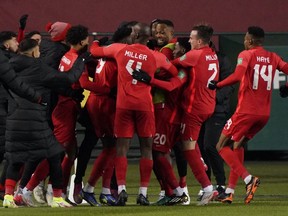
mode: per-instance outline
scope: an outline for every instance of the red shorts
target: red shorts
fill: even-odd
[[[232,117],[227,121],[222,131],[223,134],[228,137],[231,137],[232,140],[238,142],[244,137],[251,139],[266,125],[269,119],[269,116],[257,115],[238,113],[234,113]]]
[[[90,94],[90,95],[87,101],[86,106],[90,118],[96,134],[98,137],[102,137],[106,136],[110,137],[114,136],[114,124],[116,108],[116,100],[110,97],[106,96],[97,96],[94,94]]]
[[[77,117],[79,113],[79,108],[77,104],[73,101],[66,101],[66,102],[56,106],[52,114],[52,119],[54,127],[54,131],[53,132],[56,138],[60,144],[64,145],[66,151],[72,148],[77,147],[76,134],[76,125]]]
[[[137,135],[140,137],[153,137],[155,134],[155,121],[154,112],[152,111],[148,111],[128,110],[124,109],[116,108],[115,122],[114,127],[115,136],[117,137],[124,138],[132,138],[136,130]]]
[[[192,140],[194,141],[198,140],[198,138],[202,124],[213,114],[194,114],[185,112],[182,117],[181,130],[181,137],[182,141]]]
[[[170,152],[176,142],[176,137],[179,137],[180,127],[180,123],[179,125],[170,123],[170,119],[172,114],[172,110],[167,106],[166,106],[159,104],[155,104],[157,105],[154,105],[155,116],[156,132],[153,141],[153,150],[162,152],[166,153]]]

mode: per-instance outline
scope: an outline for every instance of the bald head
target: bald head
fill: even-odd
[[[137,25],[136,23],[135,29],[135,33],[138,35],[135,41],[135,43],[145,44],[146,45],[149,38],[151,34],[151,30],[149,25],[145,23],[138,23]]]

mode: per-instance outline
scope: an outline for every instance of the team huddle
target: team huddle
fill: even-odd
[[[21,206],[37,207],[34,200],[52,207],[71,207],[81,204],[84,200],[92,206],[108,205],[113,206],[125,206],[128,199],[129,188],[126,188],[126,177],[128,166],[127,154],[134,133],[138,135],[141,155],[139,160],[140,182],[136,203],[140,205],[190,205],[186,176],[188,164],[201,187],[197,205],[206,205],[213,200],[231,204],[239,177],[246,183],[245,204],[249,204],[260,184],[260,179],[250,174],[244,166],[244,145],[258,133],[267,123],[270,115],[271,93],[273,80],[276,69],[288,74],[288,65],[276,54],[268,51],[263,48],[265,34],[262,28],[250,25],[244,38],[244,50],[238,56],[236,68],[232,74],[229,58],[217,51],[212,41],[213,27],[203,23],[193,26],[189,37],[174,37],[174,24],[169,20],[154,19],[150,25],[135,21],[121,23],[111,38],[104,37],[89,43],[89,35],[88,28],[82,25],[72,26],[68,23],[58,22],[46,24],[50,39],[42,39],[40,33],[36,31],[24,34],[28,15],[23,15],[19,21],[20,25],[18,36],[12,32],[6,31],[0,32],[1,108],[0,112],[1,124],[0,163],[5,157],[5,162],[0,181],[0,190],[3,207],[14,208]],[[148,199],[148,190],[152,171],[158,179],[160,193],[159,200],[152,204]],[[237,107],[233,115],[229,116],[229,100],[234,88],[234,84],[240,82]],[[93,149],[99,138],[103,146],[102,150],[95,160],[91,172],[85,173]],[[72,168],[77,158],[77,167],[73,184],[73,200],[69,199],[67,190]],[[75,131],[77,121],[85,128],[85,138],[78,149]],[[102,177],[102,189],[97,202],[94,192],[96,183]],[[170,155],[174,151],[179,179],[174,172]],[[90,91],[86,104],[81,108],[84,89]],[[288,97],[288,85],[280,87],[280,96]],[[226,180],[223,161],[231,168],[227,184]],[[216,185],[211,184],[211,171],[215,177]],[[82,184],[84,175],[89,176],[87,183]],[[43,188],[47,185],[46,193]]]

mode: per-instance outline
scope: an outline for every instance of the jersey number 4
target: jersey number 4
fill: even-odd
[[[127,62],[126,67],[126,69],[131,76],[132,76],[133,71],[132,66],[133,65],[135,61],[131,59]],[[142,62],[136,62],[136,68],[134,69],[141,69],[142,65]],[[133,79],[132,82],[132,84],[137,84],[137,80],[135,79]]]

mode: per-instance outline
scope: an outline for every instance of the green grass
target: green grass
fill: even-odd
[[[212,202],[207,206],[196,206],[196,196],[200,188],[199,184],[196,182],[189,168],[187,180],[192,203],[188,206],[149,206],[143,207],[135,205],[136,196],[138,192],[139,176],[137,163],[133,162],[129,163],[127,178],[127,191],[129,195],[127,206],[123,207],[92,207],[83,205],[69,209],[54,209],[46,207],[36,208],[31,208],[9,209],[0,208],[0,215],[27,216],[65,215],[69,216],[78,215],[76,216],[102,215],[109,216],[121,215],[166,216],[190,215],[199,216],[219,215],[223,216],[227,215],[232,216],[253,215],[286,216],[288,215],[288,161],[283,161],[279,162],[246,162],[246,168],[254,175],[259,176],[261,180],[261,184],[252,202],[248,205],[244,205],[243,201],[245,192],[245,187],[241,179],[236,189],[235,197],[231,205],[227,205],[216,202]],[[153,174],[148,192],[150,201],[154,202],[158,199],[159,186]],[[95,192],[99,196],[101,182],[98,182]],[[87,173],[90,173],[91,165],[90,165]]]

